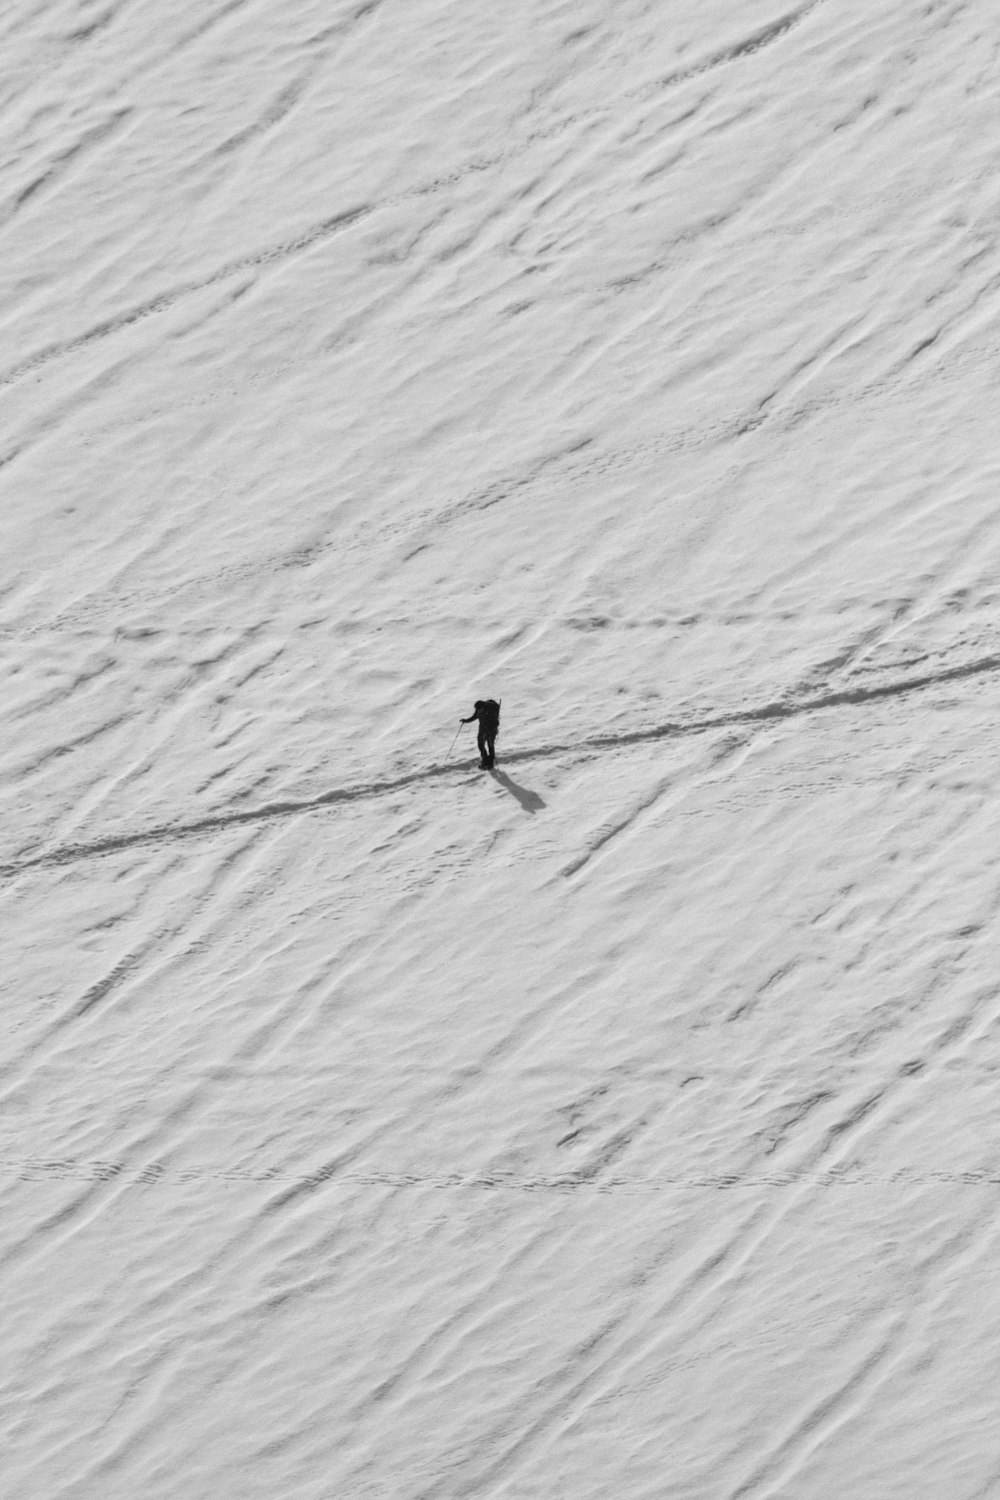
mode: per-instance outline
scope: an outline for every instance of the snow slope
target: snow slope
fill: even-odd
[[[513,1],[502,6],[327,0],[12,0],[1,17],[0,326],[2,961],[0,1489],[16,1497],[678,1497],[682,1500],[963,1500],[1000,1495],[1000,1326],[998,902],[1000,147],[993,6],[896,0]],[[472,729],[445,761],[459,716],[487,694],[504,699],[497,776],[476,771]]]

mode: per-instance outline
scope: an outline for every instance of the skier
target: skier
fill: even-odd
[[[478,740],[478,747],[481,757],[481,769],[492,769],[495,761],[495,741],[499,732],[500,703],[493,700],[476,700],[473,714],[460,720],[461,724],[471,723],[474,719],[479,721]]]

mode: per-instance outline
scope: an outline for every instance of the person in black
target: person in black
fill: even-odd
[[[493,700],[477,700],[474,706],[473,714],[460,720],[461,725],[477,720],[479,724],[478,737],[478,747],[481,757],[481,768],[492,769],[495,759],[495,741],[499,732],[500,703]]]

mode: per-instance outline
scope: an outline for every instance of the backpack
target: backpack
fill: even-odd
[[[500,703],[493,700],[485,700],[482,707],[481,723],[483,730],[495,738],[499,734]]]

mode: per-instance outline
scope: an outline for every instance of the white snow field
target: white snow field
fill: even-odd
[[[1000,794],[1000,37],[994,0],[670,0],[171,0],[9,0],[0,18],[2,68],[0,432],[2,737],[0,1147],[0,1493],[18,1500],[339,1500],[343,1497],[675,1497],[679,1500],[969,1500],[1000,1495]],[[479,771],[472,725],[446,759],[460,717],[482,696],[503,698],[497,774]]]

